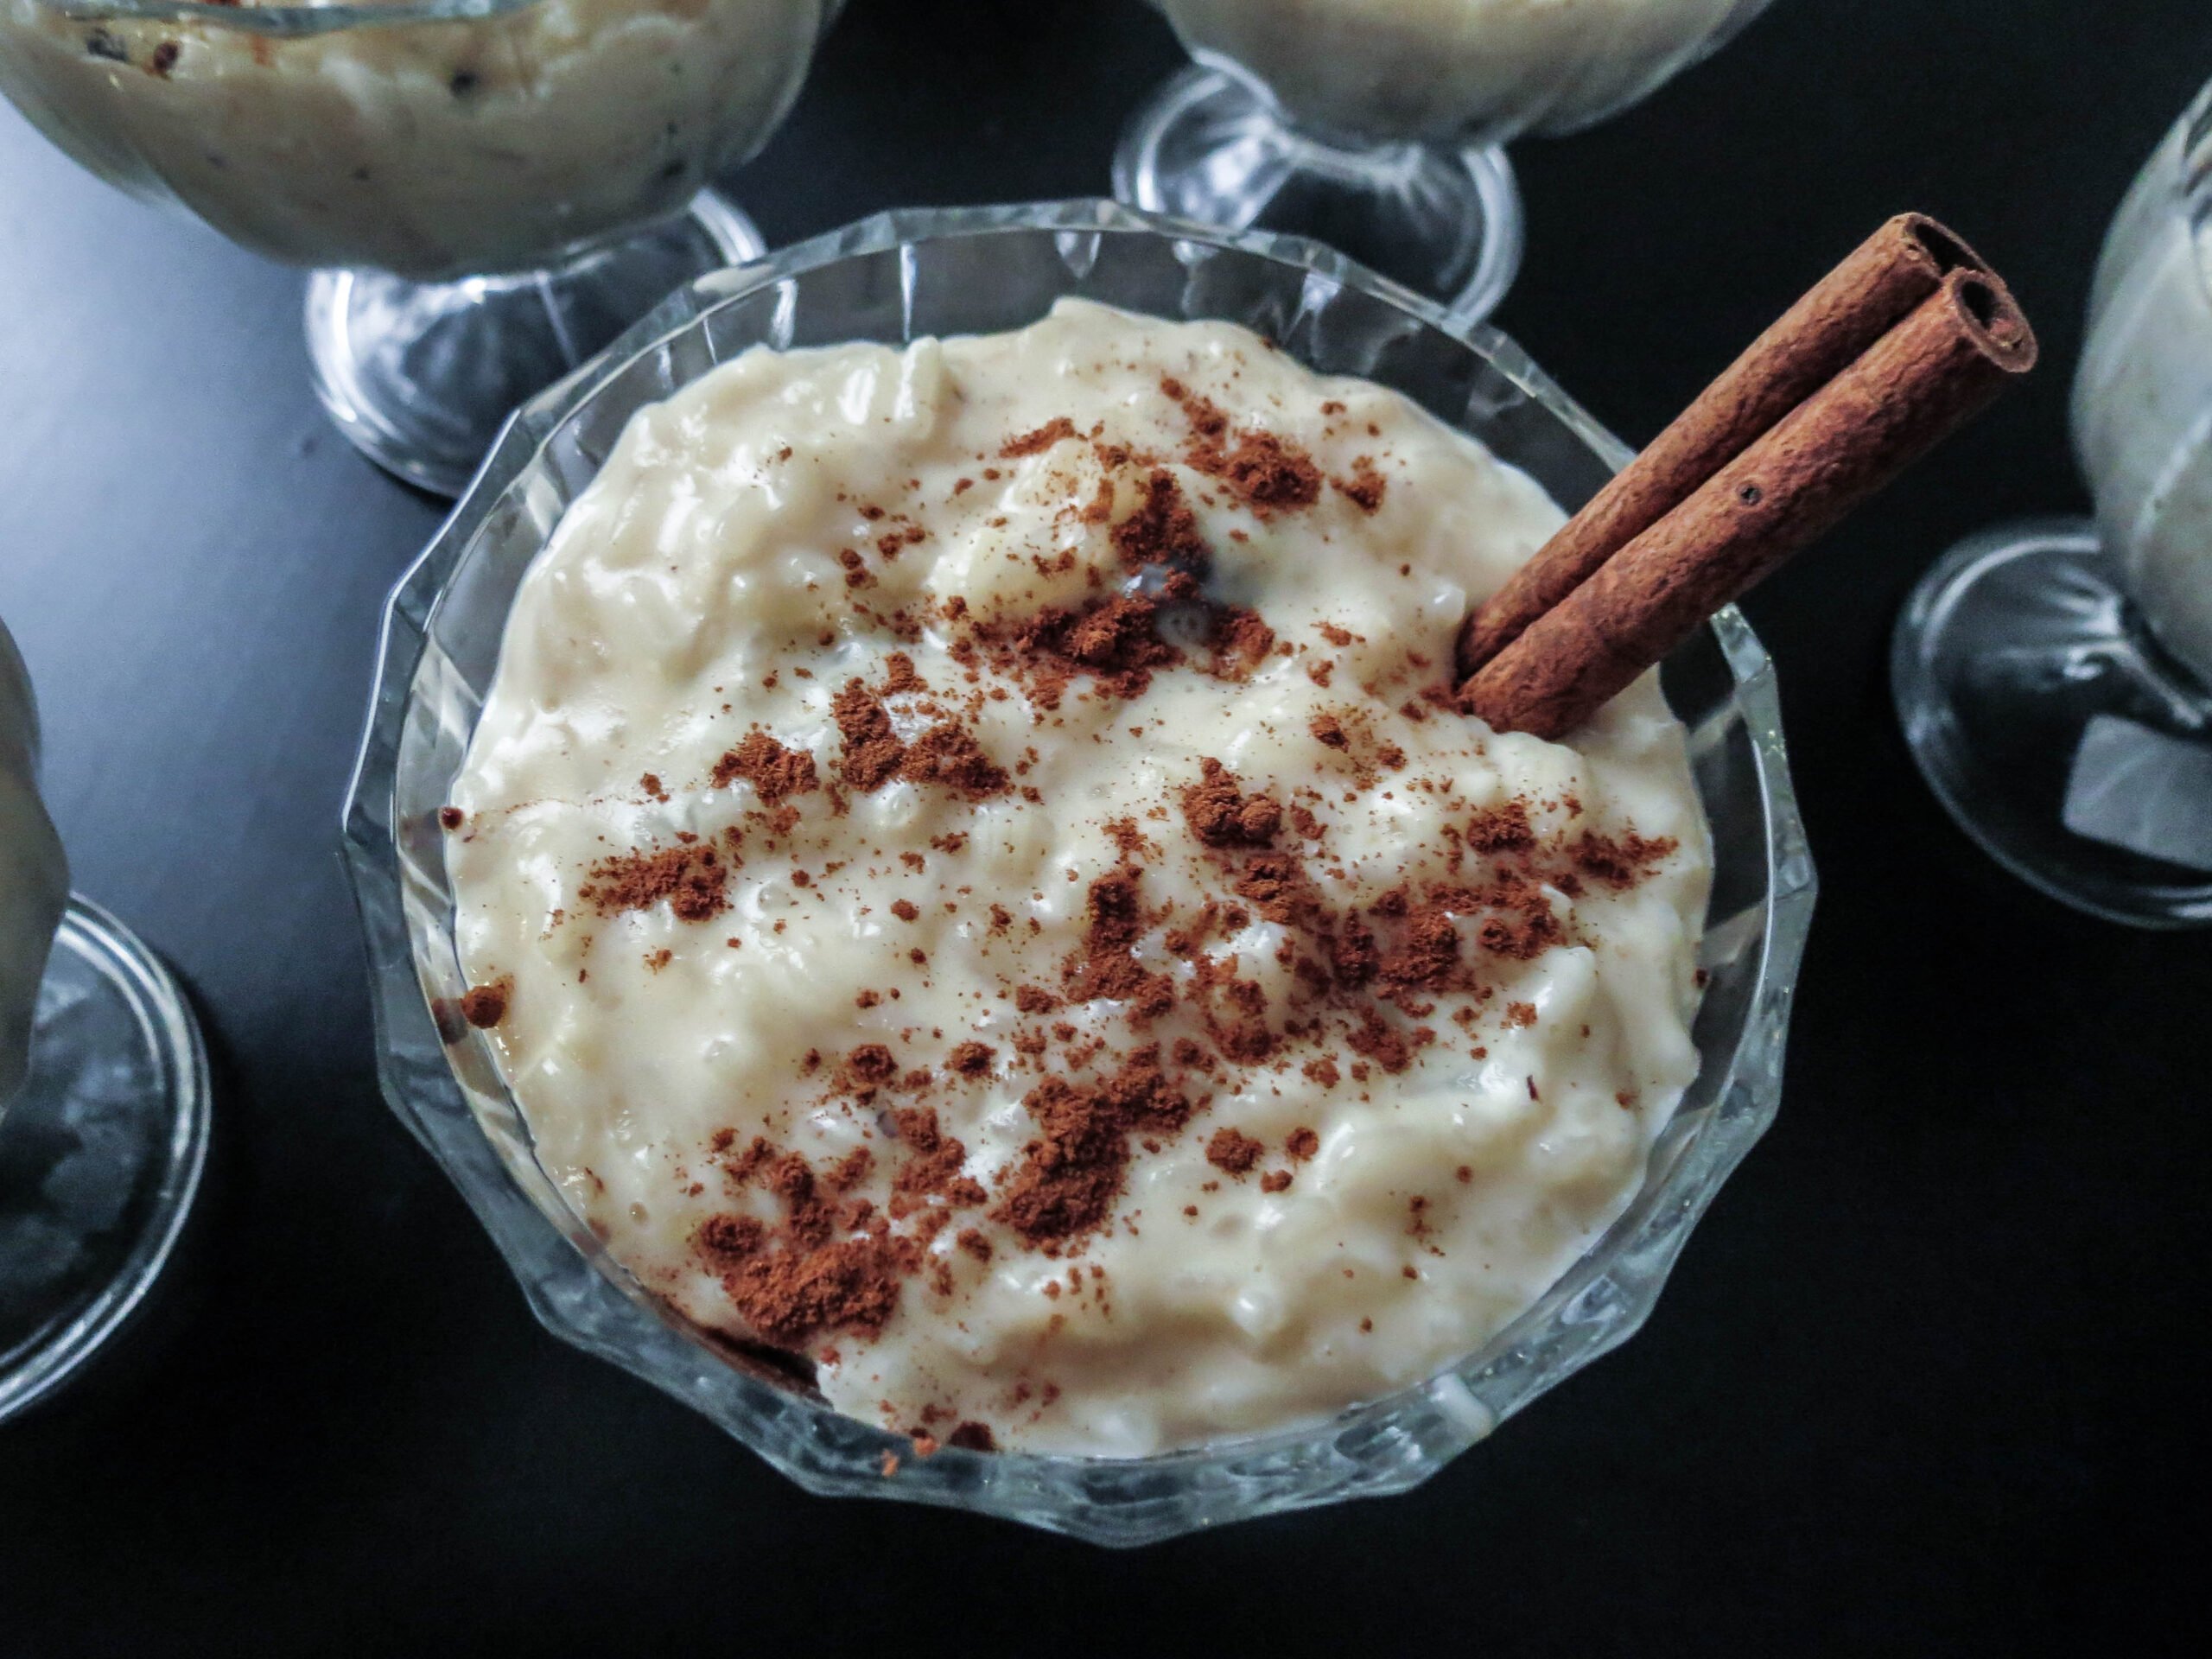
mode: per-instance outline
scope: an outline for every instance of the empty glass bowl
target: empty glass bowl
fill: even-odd
[[[2145,165],[2111,227],[2094,284],[2088,335],[2072,395],[2074,446],[2096,505],[2094,521],[2044,521],[1986,531],[1951,551],[1919,584],[1898,626],[1892,654],[1893,689],[1908,741],[1924,775],[1955,819],[2003,864],[2046,893],[2094,915],[2153,928],[2212,925],[2212,86],[2207,86]]]
[[[763,244],[748,219],[705,186],[712,175],[758,150],[789,108],[841,0],[387,0],[359,4],[156,0],[0,0],[0,86],[60,147],[99,175],[143,198],[180,205],[247,249],[317,270],[308,292],[308,330],[319,394],[347,435],[380,463],[429,489],[457,494],[512,408],[596,350],[674,286],[704,270],[758,255]]]
[[[1689,728],[1693,770],[1713,828],[1716,868],[1701,962],[1710,978],[1694,1028],[1704,1066],[1654,1151],[1645,1183],[1618,1224],[1544,1299],[1492,1343],[1420,1385],[1326,1421],[1135,1461],[945,1450],[919,1459],[906,1440],[836,1413],[792,1384],[748,1368],[639,1286],[572,1212],[533,1158],[529,1132],[486,1044],[460,1020],[434,1016],[467,989],[454,950],[445,836],[437,823],[491,681],[516,587],[567,506],[592,481],[632,414],[757,344],[779,348],[1016,329],[1071,295],[1173,318],[1224,318],[1262,332],[1306,364],[1392,385],[1529,472],[1568,506],[1590,497],[1628,454],[1494,330],[1452,327],[1443,313],[1313,244],[1157,220],[1102,202],[889,214],[695,283],[672,297],[588,370],[520,410],[466,500],[391,598],[369,723],[345,815],[345,845],[369,943],[385,1093],[490,1229],[548,1328],[697,1408],[810,1491],[913,1500],[982,1511],[1112,1544],[1135,1544],[1234,1519],[1410,1488],[1484,1436],[1512,1412],[1630,1335],[1647,1314],[1693,1224],[1776,1112],[1792,991],[1815,885],[1788,775],[1770,664],[1739,615],[1730,609],[1665,666],[1666,690]]]
[[[1115,162],[1116,196],[1139,207],[1233,228],[1262,226],[1324,238],[1382,272],[1447,302],[1468,321],[1485,317],[1509,289],[1522,257],[1522,219],[1516,179],[1501,145],[1523,131],[1560,135],[1593,124],[1633,104],[1726,41],[1765,8],[1770,0],[1155,0],[1198,61],[1164,86],[1126,128]]]

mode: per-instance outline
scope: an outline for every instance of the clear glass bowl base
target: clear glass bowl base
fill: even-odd
[[[87,900],[72,898],[39,993],[29,1078],[22,1092],[0,1116],[0,1423],[53,1397],[111,1344],[145,1301],[174,1253],[200,1183],[210,1133],[208,1065],[197,1023],[168,970],[125,926]]]
[[[379,466],[423,489],[451,498],[463,492],[512,410],[597,353],[671,291],[709,270],[759,257],[766,244],[747,215],[711,191],[702,193],[682,216],[543,270],[425,284],[375,271],[321,270],[310,276],[306,302],[306,331],[318,395],[329,415],[351,442]]]
[[[1921,581],[1899,621],[1892,650],[1892,690],[1909,745],[1929,785],[1959,824],[1999,861],[2042,892],[2077,909],[2119,922],[2162,929],[2212,925],[2212,695],[2157,646],[2121,590],[2088,521],[2053,519],[2002,527],[1962,542]]]
[[[1506,153],[1498,145],[1364,144],[1312,135],[1291,127],[1263,90],[1241,73],[1201,64],[1179,73],[1132,118],[1117,149],[1113,168],[1115,196],[1128,205],[1231,230],[1262,229],[1300,235],[1332,245],[1376,272],[1443,302],[1459,321],[1478,322],[1497,307],[1518,271],[1524,244],[1521,196]]]

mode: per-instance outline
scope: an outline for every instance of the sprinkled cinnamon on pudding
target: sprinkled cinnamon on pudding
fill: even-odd
[[[470,831],[447,844],[470,982],[506,988],[492,1040],[549,1172],[638,1280],[703,1326],[789,1355],[838,1408],[931,1446],[1135,1455],[1312,1419],[1418,1381],[1473,1351],[1540,1295],[1621,1210],[1697,1060],[1688,1031],[1709,855],[1679,728],[1647,678],[1564,746],[1493,731],[1452,709],[1448,678],[1459,622],[1562,521],[1534,484],[1391,392],[1311,372],[1234,327],[1165,323],[1071,302],[1014,335],[742,357],[639,415],[524,582],[454,802]]]

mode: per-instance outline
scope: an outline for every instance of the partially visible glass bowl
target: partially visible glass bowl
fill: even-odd
[[[1233,60],[1265,85],[1290,119],[1313,130],[1379,140],[1504,142],[1528,131],[1556,136],[1593,124],[1645,98],[1681,71],[1717,50],[1769,5],[1768,0],[1154,0],[1194,55]]]
[[[1448,329],[1443,312],[1322,248],[1281,238],[1213,232],[1092,202],[886,214],[679,291],[602,356],[518,412],[466,500],[391,597],[367,729],[345,813],[344,840],[369,945],[383,1086],[391,1105],[440,1162],[493,1235],[549,1330],[692,1404],[810,1491],[899,1498],[974,1510],[1114,1545],[1133,1545],[1243,1517],[1408,1489],[1640,1325],[1703,1208],[1776,1114],[1791,993],[1815,897],[1815,878],[1789,783],[1770,663],[1733,608],[1664,665],[1668,698],[1688,727],[1692,767],[1712,826],[1716,866],[1701,963],[1710,976],[1694,1029],[1703,1068],[1653,1152],[1646,1182],[1620,1220],[1537,1305],[1482,1350],[1417,1387],[1348,1410],[1329,1422],[1135,1461],[944,1451],[922,1461],[905,1440],[839,1414],[738,1357],[644,1292],[572,1212],[534,1159],[528,1129],[486,1045],[451,1013],[466,988],[452,939],[453,903],[438,817],[483,703],[517,585],[569,504],[593,480],[632,414],[745,351],[1016,329],[1071,295],[1168,317],[1227,319],[1261,331],[1303,363],[1393,386],[1530,474],[1569,508],[1586,499],[1629,454],[1494,329]]]
[[[763,146],[787,111],[842,0],[372,0],[361,4],[179,0],[0,0],[0,88],[58,146],[96,175],[143,199],[183,208],[245,249],[315,270],[307,311],[319,394],[343,430],[378,461],[426,488],[457,494],[515,404],[602,346],[671,288],[703,270],[762,251],[759,232],[708,182]]]
[[[71,894],[68,861],[37,788],[40,721],[28,673],[4,621],[0,621],[0,1426],[33,1410],[92,1369],[138,1320],[179,1248],[200,1185],[211,1131],[208,1065],[199,1025],[171,972],[130,929],[96,904]]]
[[[194,3],[194,0],[0,0],[0,86],[58,146],[100,177],[143,199],[180,205],[240,245],[285,264],[383,270],[422,283],[530,270],[680,213],[715,172],[753,154],[771,135],[797,94],[832,9],[823,0],[385,0],[358,4]]]
[[[1623,111],[1724,45],[1768,7],[1769,0],[1155,0],[1196,61],[1147,101],[1127,125],[1115,159],[1115,194],[1128,204],[1232,228],[1259,226],[1319,236],[1478,321],[1503,298],[1522,259],[1522,209],[1515,175],[1502,145],[1523,133],[1570,133]]]
[[[2083,912],[2129,925],[2163,930],[2212,927],[2212,83],[2207,83],[2160,141],[2119,207],[2098,260],[2070,408],[2074,450],[2095,509],[2093,519],[2039,518],[1988,527],[1955,545],[1916,584],[1892,634],[1891,687],[1907,742],[1929,785],[1955,822],[2001,865],[2040,892]]]

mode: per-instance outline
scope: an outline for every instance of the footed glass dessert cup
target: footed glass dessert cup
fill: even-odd
[[[2095,505],[2094,520],[2043,520],[1986,531],[1951,550],[1917,585],[1894,634],[1891,684],[1907,739],[1925,778],[1956,821],[1999,861],[2049,896],[2106,918],[2154,928],[2212,925],[2212,86],[2207,87],[2155,152],[2121,207],[2101,253],[2071,407],[2074,447]]]
[[[245,248],[311,269],[305,320],[318,395],[347,437],[386,468],[432,492],[459,494],[512,408],[592,354],[672,288],[704,270],[758,256],[763,241],[747,217],[707,186],[714,174],[756,153],[782,120],[842,0],[0,0],[0,86],[57,145],[98,175],[139,197],[182,207]]]
[[[67,861],[36,791],[37,721],[28,681],[6,628],[0,626],[0,1425],[50,1399],[111,1351],[147,1300],[175,1251],[199,1186],[210,1128],[207,1065],[196,1022],[167,969],[129,930],[98,906],[69,894]]]
[[[1264,227],[1322,239],[1475,321],[1487,316],[1510,287],[1522,253],[1522,200],[1503,144],[1522,133],[1571,133],[1626,108],[1722,45],[1766,8],[1767,0],[1156,0],[1196,61],[1168,81],[1126,127],[1114,162],[1114,194],[1126,204],[1230,228]]]
[[[1548,1294],[1494,1341],[1419,1385],[1318,1422],[1135,1460],[944,1450],[923,1459],[906,1439],[834,1412],[804,1388],[745,1361],[640,1288],[574,1214],[533,1157],[530,1132],[485,1043],[454,1012],[466,987],[455,953],[445,834],[437,823],[492,679],[518,582],[570,502],[594,480],[632,414],[756,345],[784,348],[1016,329],[1071,295],[1169,318],[1229,320],[1263,333],[1304,364],[1391,385],[1530,474],[1567,507],[1585,501],[1629,455],[1500,334],[1452,321],[1444,311],[1310,242],[1163,221],[1102,202],[888,214],[689,285],[585,369],[520,410],[466,500],[391,597],[370,717],[344,817],[344,842],[369,946],[384,1091],[396,1112],[440,1161],[498,1243],[547,1327],[701,1410],[810,1491],[911,1500],[976,1510],[1113,1545],[1134,1545],[1243,1517],[1406,1490],[1427,1478],[1537,1395],[1630,1336],[1649,1312],[1692,1225],[1776,1113],[1793,988],[1815,883],[1789,778],[1771,664],[1732,608],[1664,666],[1667,695],[1688,727],[1692,767],[1714,836],[1715,875],[1700,962],[1710,977],[1694,1031],[1703,1063],[1625,1213]]]

